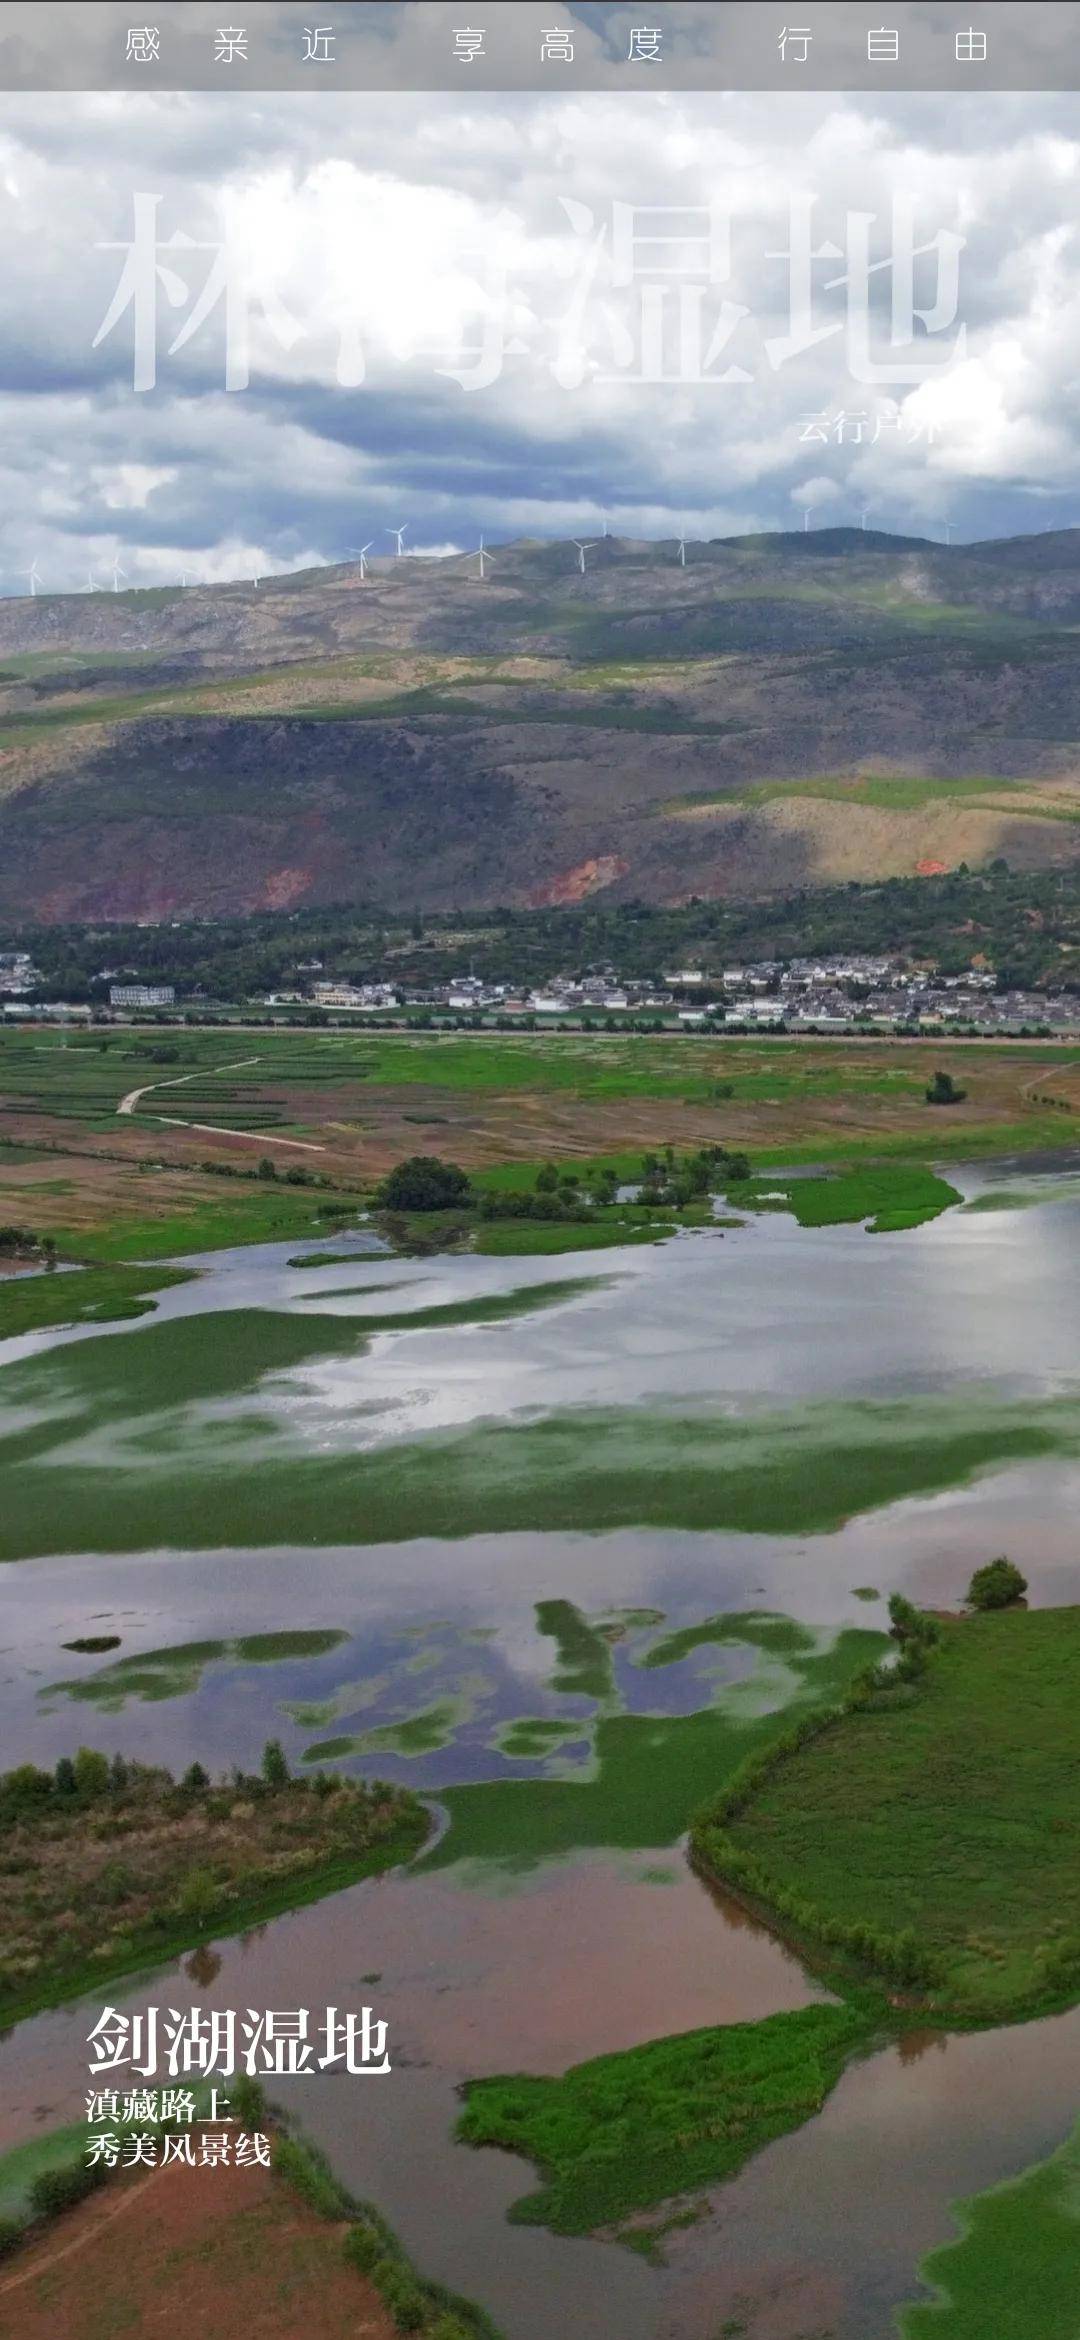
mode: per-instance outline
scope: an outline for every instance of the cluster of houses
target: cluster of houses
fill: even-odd
[[[646,1019],[666,1025],[707,1030],[813,1032],[877,1031],[887,1033],[951,1029],[979,1034],[1080,1032],[1080,993],[1001,990],[995,973],[979,965],[952,976],[931,972],[898,957],[845,953],[758,961],[710,970],[701,966],[680,967],[650,980],[620,978],[613,968],[552,978],[539,986],[494,982],[470,972],[433,985],[383,980],[358,983],[326,977],[317,961],[297,970],[298,988],[272,992],[257,1004],[266,1010],[310,1011],[398,1020],[422,1010],[441,1018],[527,1019],[529,1025]],[[0,952],[0,1014],[6,1019],[91,1020],[103,1009],[35,998],[45,980],[24,951]],[[118,1017],[173,1010],[177,1002],[174,984],[111,979],[108,1008]],[[201,992],[190,1004],[205,1013],[214,1006]],[[119,970],[104,969],[101,980],[119,975]]]
[[[16,1001],[30,997],[42,980],[41,972],[33,963],[30,954],[22,951],[0,951],[0,997]]]
[[[675,969],[652,981],[621,978],[611,969],[583,976],[558,976],[538,987],[493,982],[470,973],[439,984],[311,982],[304,991],[274,992],[262,1003],[269,1007],[314,1006],[326,1011],[376,1015],[424,1008],[449,1015],[581,1019],[649,1015],[685,1026],[709,1029],[812,1031],[958,1029],[992,1033],[1080,1029],[1080,996],[1000,990],[994,972],[973,966],[962,974],[941,976],[889,955],[833,954],[728,966],[714,972],[698,967]]]

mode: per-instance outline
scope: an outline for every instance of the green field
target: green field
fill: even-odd
[[[731,1101],[832,1097],[846,1093],[919,1099],[922,1085],[908,1045],[871,1044],[874,1053],[839,1042],[687,1034],[545,1031],[489,1034],[269,1029],[200,1030],[173,1025],[146,1032],[113,1031],[104,1037],[0,1028],[0,1095],[23,1111],[108,1124],[120,1100],[133,1088],[150,1085],[151,1093],[131,1118],[137,1126],[166,1112],[191,1120],[225,1118],[235,1127],[290,1127],[280,1107],[252,1093],[280,1083],[316,1090],[362,1079],[378,1085],[420,1084],[477,1092],[555,1089],[588,1099],[649,1096],[708,1101],[719,1076]],[[1018,1059],[1015,1043],[987,1044],[986,1058]],[[1050,1073],[1060,1052],[1045,1048],[1036,1062]],[[1060,1062],[1074,1061],[1076,1052],[1061,1048]],[[155,1052],[168,1049],[167,1061],[155,1061]]]
[[[949,1622],[922,1678],[879,1693],[777,1760],[723,1825],[717,1860],[723,1874],[725,1837],[756,1898],[814,1914],[795,1930],[827,1941],[831,1928],[869,1928],[894,1936],[912,1928],[938,1970],[930,2004],[981,2020],[999,2020],[1080,1991],[1080,1827],[1075,1789],[1080,1763],[1080,1608],[1009,1610]]]

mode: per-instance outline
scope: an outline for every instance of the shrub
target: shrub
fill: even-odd
[[[27,1762],[4,1775],[2,1784],[5,1801],[18,1808],[46,1802],[52,1792],[54,1782],[53,1775]]]
[[[1019,1569],[1003,1554],[973,1572],[966,1599],[969,1606],[980,1611],[999,1609],[1011,1605],[1023,1598],[1028,1589],[1027,1581]]]
[[[925,1612],[919,1610],[901,1594],[895,1593],[889,1597],[888,1608],[892,1636],[908,1651],[913,1647],[927,1648],[940,1640],[940,1627],[937,1621]]]
[[[239,2122],[249,2131],[260,2128],[266,2117],[266,2102],[264,2092],[258,2081],[248,2074],[240,2073],[235,2076],[230,2084],[229,2097],[230,2106]]]
[[[30,2207],[35,2216],[44,2218],[54,2216],[75,2205],[97,2188],[105,2174],[101,2164],[91,2167],[79,2160],[42,2171],[32,2180],[29,2190]]]
[[[341,2218],[343,2207],[342,2191],[328,2166],[314,2150],[289,2137],[277,2137],[272,2148],[272,2167],[320,2216],[336,2220]]]
[[[175,1897],[173,1908],[178,1919],[200,1925],[208,1920],[221,1899],[220,1888],[211,1870],[203,1866],[191,1868],[187,1873]]]
[[[387,2257],[376,2262],[372,2271],[372,2280],[389,2311],[396,2328],[405,2333],[422,2331],[427,2321],[427,2302],[423,2292],[406,2266]]]
[[[24,2237],[25,2227],[19,2220],[5,2216],[0,2218],[0,2260],[7,2256],[18,2247]]]
[[[188,1768],[182,1778],[181,1785],[184,1790],[190,1792],[196,1792],[209,1787],[209,1777],[202,1764],[195,1760]]]
[[[342,2249],[347,2262],[363,2273],[370,2273],[384,2256],[384,2244],[371,2225],[357,2224],[350,2227],[344,2238]]]
[[[963,1101],[967,1092],[957,1086],[951,1074],[939,1069],[934,1074],[925,1092],[926,1101],[932,1105],[943,1106],[957,1104]]]
[[[96,1750],[81,1746],[74,1759],[74,1775],[76,1789],[80,1795],[89,1799],[95,1799],[107,1793],[109,1785],[109,1762],[105,1755]]]
[[[105,1907],[118,1907],[132,1896],[137,1889],[137,1879],[128,1865],[121,1860],[111,1860],[104,1865],[99,1877],[94,1898]]]

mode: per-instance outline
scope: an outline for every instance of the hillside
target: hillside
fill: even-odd
[[[630,899],[738,898],[839,881],[925,873],[1004,857],[1018,870],[1080,859],[1080,531],[957,548],[852,529],[688,545],[602,540],[579,575],[572,547],[538,540],[499,547],[483,584],[475,560],[378,560],[363,586],[353,566],[217,587],[0,600],[0,913],[42,919],[173,917],[345,902],[423,909]]]

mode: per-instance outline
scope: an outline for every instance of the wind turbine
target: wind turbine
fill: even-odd
[[[869,507],[865,505],[861,509],[861,527],[863,532],[866,532]]]
[[[951,547],[951,538],[952,524],[950,520],[945,520],[944,524],[945,532],[945,539],[947,547]]]
[[[397,543],[396,557],[403,557],[403,538],[410,524],[405,524],[400,528],[388,528],[385,532],[395,536]]]
[[[98,590],[97,582],[92,571],[88,571],[86,585],[84,589],[88,594]]]
[[[35,560],[26,574],[29,580],[31,598],[36,597],[38,586],[40,582],[40,574]]]
[[[114,593],[118,593],[120,589],[120,578],[127,579],[127,574],[122,568],[118,560],[113,563],[113,589]]]
[[[677,558],[680,565],[685,567],[686,563],[686,540],[684,534],[680,534],[677,541]]]
[[[809,507],[804,510],[804,533],[808,533],[810,521],[809,518]]]
[[[360,584],[365,583],[368,563],[366,556],[371,550],[375,540],[370,540],[363,548],[347,548],[347,558],[355,559],[359,562]]]
[[[578,562],[579,570],[583,576],[586,572],[586,555],[588,551],[595,548],[594,543],[581,543],[577,540],[571,540],[578,552],[579,558]]]
[[[476,557],[479,561],[479,576],[481,582],[485,580],[485,562],[492,566],[492,556],[486,551],[483,536],[481,535],[476,555],[466,556],[468,558]]]

